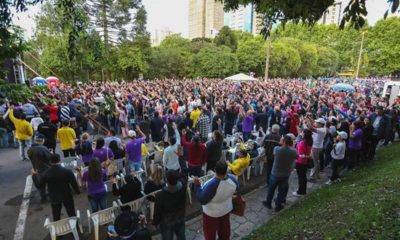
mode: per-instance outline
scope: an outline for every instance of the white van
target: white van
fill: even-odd
[[[399,98],[400,96],[400,81],[387,81],[384,85],[383,91],[382,93],[382,97],[387,97],[389,100],[389,104],[392,104],[398,96]]]

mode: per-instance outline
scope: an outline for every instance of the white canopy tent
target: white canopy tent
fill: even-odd
[[[237,82],[238,81],[245,81],[243,82],[250,81],[257,81],[257,79],[242,73],[241,73],[225,78],[225,80]]]

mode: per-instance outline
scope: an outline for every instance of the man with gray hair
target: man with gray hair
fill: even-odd
[[[275,147],[280,145],[280,141],[281,137],[280,132],[280,127],[278,124],[274,124],[271,128],[271,132],[267,135],[266,136],[264,140],[264,147],[267,159],[267,164],[266,169],[267,173],[266,178],[267,176],[267,184],[269,187],[270,181],[270,177],[273,165],[274,160],[274,156],[273,151]]]

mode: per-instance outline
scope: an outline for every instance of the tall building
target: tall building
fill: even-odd
[[[334,4],[327,9],[324,13],[322,17],[319,21],[320,24],[334,24],[339,25],[342,19],[345,7],[349,4],[350,0],[336,0]]]
[[[151,44],[152,46],[156,46],[160,45],[161,42],[167,37],[173,34],[175,34],[168,28],[164,28],[160,30],[158,29],[157,28],[154,32],[154,35],[152,32],[151,37]]]
[[[240,30],[245,32],[249,32],[255,34],[259,34],[262,27],[262,20],[260,15],[255,12],[255,9],[252,4],[245,5],[247,6],[240,5],[238,9],[233,11],[227,12],[225,15],[224,24],[234,30]]]
[[[210,37],[214,37],[223,26],[224,24],[224,17],[223,4],[214,0],[189,0],[189,38]]]

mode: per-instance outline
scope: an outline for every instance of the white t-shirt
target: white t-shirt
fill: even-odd
[[[32,118],[30,123],[31,123],[32,126],[34,131],[37,131],[39,125],[43,123],[44,122],[42,118],[38,117],[33,117],[35,118]]]
[[[344,159],[345,155],[346,146],[345,142],[338,142],[335,147],[331,152],[331,155],[333,159],[340,160]]]
[[[323,147],[323,145],[324,139],[327,133],[325,127],[321,127],[323,128],[319,128],[315,129],[318,131],[314,132],[313,132],[312,136],[313,140],[313,144],[312,148],[318,149],[322,149]]]

